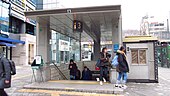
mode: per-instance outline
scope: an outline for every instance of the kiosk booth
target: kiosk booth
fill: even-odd
[[[128,81],[131,82],[138,82],[143,83],[147,82],[152,83],[150,82],[157,83],[158,81],[158,59],[157,59],[158,57],[156,53],[156,49],[158,44],[158,39],[156,37],[148,36],[129,36],[124,38],[123,43],[126,48],[126,53],[128,58],[128,62],[130,71],[128,77]]]

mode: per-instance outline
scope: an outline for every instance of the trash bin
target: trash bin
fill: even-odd
[[[109,76],[110,78],[110,82],[113,84],[115,84],[117,79],[118,74],[117,73],[115,68],[111,68],[110,71],[110,76]]]

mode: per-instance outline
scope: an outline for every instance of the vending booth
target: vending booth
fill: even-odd
[[[158,81],[158,59],[157,59],[158,57],[156,53],[156,48],[158,43],[158,39],[156,37],[148,36],[127,36],[129,37],[125,37],[123,41],[123,44],[126,48],[126,54],[128,59],[127,59],[129,66],[130,72],[129,70],[128,81],[131,82],[137,82],[144,83],[148,82],[149,83],[153,82],[157,83]]]

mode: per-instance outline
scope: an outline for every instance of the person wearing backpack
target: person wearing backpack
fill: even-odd
[[[125,90],[127,86],[125,85],[127,81],[128,75],[127,77],[127,72],[129,72],[129,68],[126,55],[125,52],[125,47],[123,46],[121,47],[120,48],[117,52],[118,60],[118,65],[116,67],[116,71],[118,72],[118,76],[116,84],[122,84],[123,85],[119,86],[120,88],[125,88]],[[121,78],[123,80],[121,83]],[[117,86],[119,85],[114,86],[117,87],[119,87]]]
[[[10,88],[11,86],[11,67],[9,62],[7,58],[5,58],[3,53],[0,53],[0,96],[8,96],[7,93],[3,90],[6,88]]]

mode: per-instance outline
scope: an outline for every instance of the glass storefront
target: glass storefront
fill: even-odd
[[[3,4],[1,0],[0,2],[0,30],[2,30],[4,32],[8,32],[9,24],[9,14],[8,16],[9,12],[9,8],[8,10],[9,7],[9,4],[4,3]]]
[[[10,48],[5,46],[0,46],[0,54],[4,53],[2,54],[4,54],[4,58],[5,56],[6,58],[11,59],[10,55],[11,57],[10,53],[11,54]]]
[[[55,64],[60,64],[65,63],[65,64],[69,63],[69,60],[72,59],[76,61],[80,61],[80,50],[79,41],[77,41],[67,36],[61,34],[57,32],[52,30],[51,33],[51,55],[52,61],[54,61],[57,63]]]

